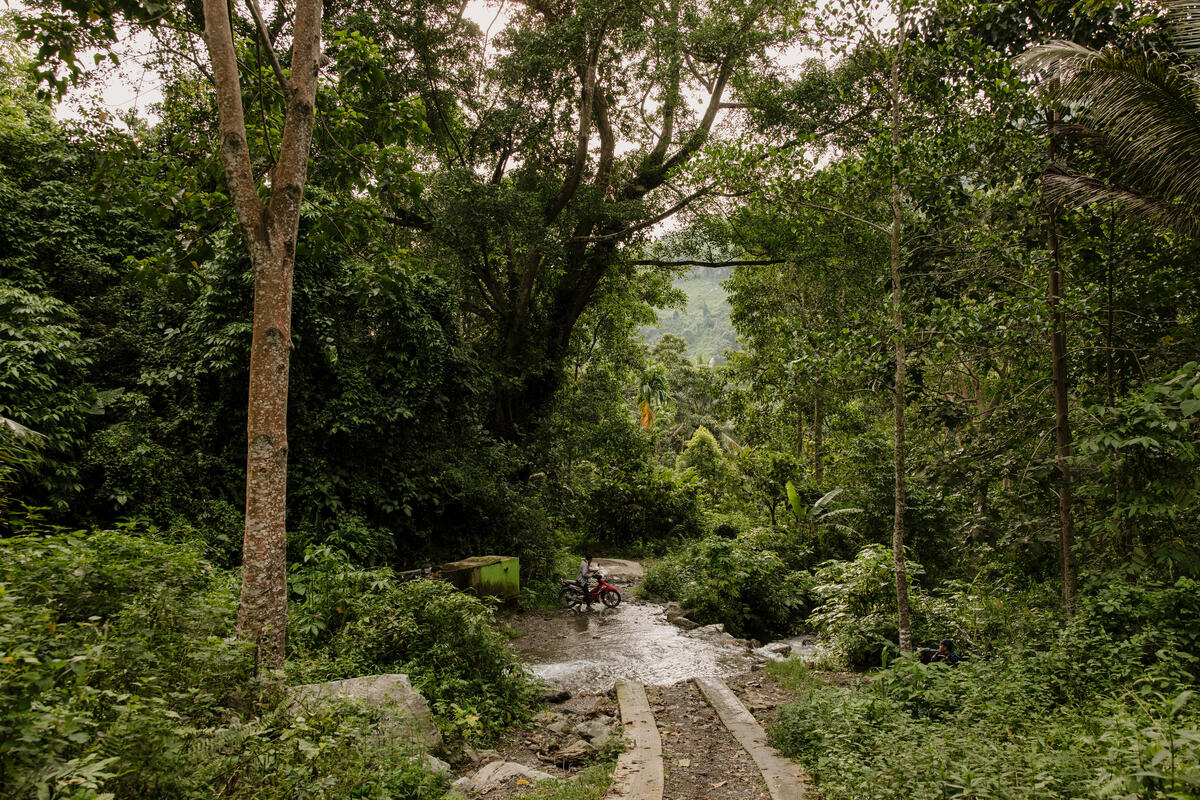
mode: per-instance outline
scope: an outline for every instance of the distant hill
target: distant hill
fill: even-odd
[[[713,269],[697,268],[675,279],[673,285],[687,294],[687,306],[682,309],[659,309],[657,326],[647,326],[642,329],[642,335],[649,346],[655,345],[664,334],[669,333],[679,336],[688,342],[690,357],[721,364],[725,363],[724,350],[737,350],[736,333],[730,321],[730,306],[721,283],[731,275],[732,268]]]

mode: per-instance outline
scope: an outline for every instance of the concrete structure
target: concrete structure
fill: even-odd
[[[480,596],[491,596],[500,598],[507,603],[515,603],[519,598],[520,591],[519,570],[519,558],[493,555],[471,558],[441,565],[442,578],[463,591],[472,590]]]

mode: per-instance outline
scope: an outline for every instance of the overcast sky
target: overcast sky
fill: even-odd
[[[131,31],[115,48],[121,62],[120,68],[107,70],[100,75],[93,85],[70,92],[57,109],[58,118],[86,118],[103,111],[118,117],[134,109],[141,118],[151,117],[150,107],[161,100],[162,95],[157,76],[143,66],[151,53],[152,37],[144,31]],[[507,0],[469,0],[464,10],[464,16],[473,21],[484,31],[494,36],[503,28],[510,12]],[[6,0],[9,7],[19,11],[23,8],[20,0]],[[84,61],[91,57],[89,52]]]

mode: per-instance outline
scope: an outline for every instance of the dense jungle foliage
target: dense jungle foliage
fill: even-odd
[[[646,595],[679,603],[692,619],[760,640],[813,631],[824,668],[876,671],[868,682],[836,686],[792,665],[779,674],[798,694],[772,735],[804,763],[825,797],[1200,797],[1200,407],[1200,38],[1195,4],[1113,0],[858,2],[533,2],[504,6],[407,0],[398,4],[327,2],[314,134],[296,239],[287,416],[287,683],[407,671],[450,744],[488,742],[528,716],[540,692],[496,631],[491,606],[432,581],[402,582],[397,572],[488,552],[519,556],[526,601],[537,604],[580,552],[647,558]],[[217,109],[195,5],[29,1],[0,24],[0,797],[441,797],[447,789],[419,754],[374,733],[380,720],[342,707],[299,718],[236,630],[246,495],[247,408],[255,276],[224,177]],[[248,153],[259,178],[275,165],[286,109],[249,7],[232,4]],[[722,271],[737,347],[713,358],[721,326],[640,334],[686,301],[674,280],[694,269]],[[153,107],[112,112],[89,92],[115,81],[125,24],[137,27],[161,95]],[[919,646],[950,636],[968,660],[954,670],[904,654],[906,631]],[[283,42],[293,24],[282,3],[264,24]]]

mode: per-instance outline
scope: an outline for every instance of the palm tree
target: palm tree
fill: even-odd
[[[1192,236],[1200,235],[1200,72],[1195,55],[1200,54],[1200,0],[1167,0],[1167,24],[1175,49],[1164,52],[1133,52],[1110,46],[1098,51],[1061,39],[1030,49],[1019,58],[1019,64],[1043,74],[1045,91],[1051,101],[1070,110],[1077,121],[1063,130],[1083,135],[1097,152],[1107,155],[1114,168],[1103,178],[1076,171],[1058,163],[1045,177],[1048,194],[1058,202],[1075,206],[1111,201],[1132,214]]]

